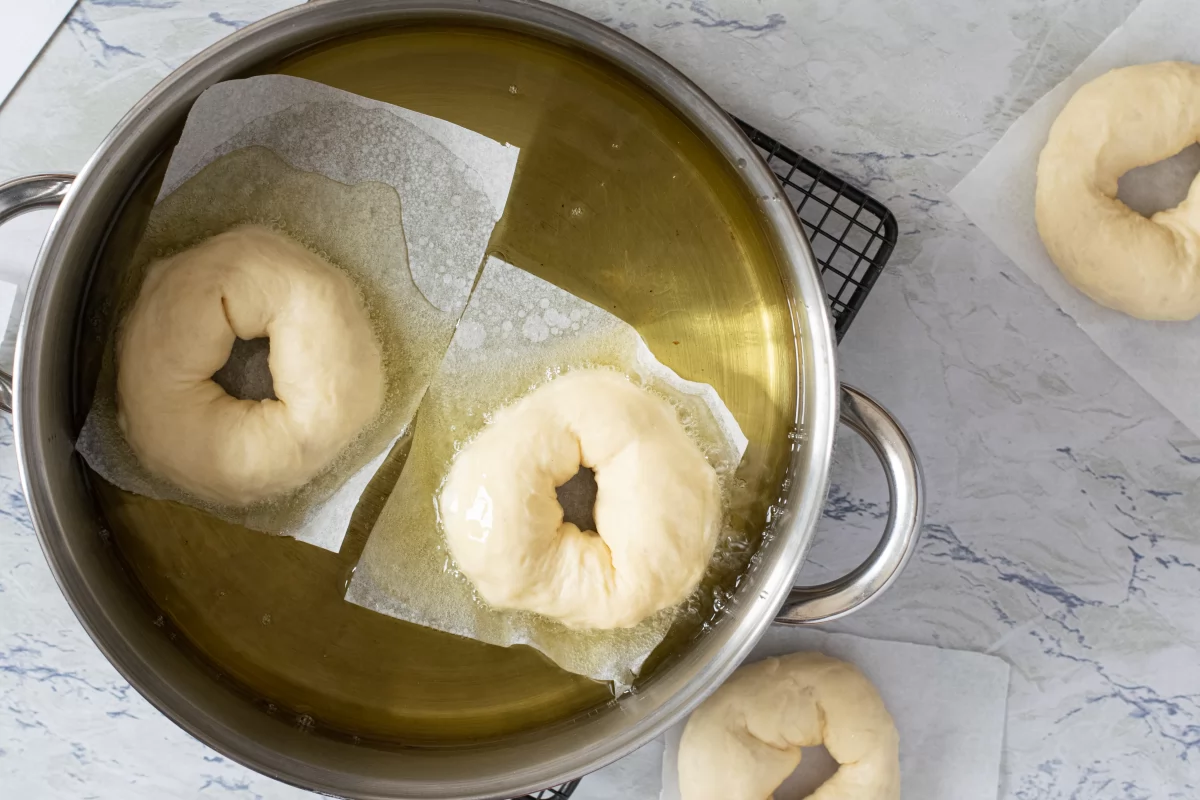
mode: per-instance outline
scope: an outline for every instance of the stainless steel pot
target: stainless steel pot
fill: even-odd
[[[837,382],[833,330],[815,261],[789,204],[749,141],[705,94],[662,60],[615,32],[571,13],[528,0],[443,0],[434,3],[385,0],[327,0],[286,11],[235,34],[185,64],[143,99],[109,135],[79,176],[39,175],[0,185],[0,223],[29,209],[61,204],[32,276],[18,343],[14,390],[3,375],[0,398],[6,408],[11,392],[23,485],[42,548],[64,594],[93,640],[129,682],[169,718],[219,752],[267,775],[319,792],[361,798],[509,798],[586,774],[632,751],[685,715],[735,669],[770,623],[809,624],[838,618],[871,601],[896,578],[915,547],[922,517],[922,485],[917,459],[899,424],[870,398]],[[321,41],[391,25],[433,20],[496,27],[563,43],[598,59],[647,88],[696,130],[737,170],[746,191],[758,199],[761,224],[782,267],[804,373],[796,385],[798,437],[792,445],[792,463],[770,539],[718,625],[639,690],[580,723],[469,748],[383,751],[313,735],[281,724],[218,686],[151,624],[97,534],[103,527],[72,448],[77,429],[70,400],[77,319],[97,255],[123,197],[204,88]],[[837,581],[814,587],[792,587],[823,509],[835,429],[840,419],[870,443],[885,467],[892,503],[882,540],[864,564]]]

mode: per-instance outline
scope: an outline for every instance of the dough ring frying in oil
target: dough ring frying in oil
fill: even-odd
[[[267,500],[303,485],[331,464],[381,410],[385,389],[382,355],[359,290],[349,276],[291,239],[264,227],[250,225],[215,236],[187,250],[151,264],[137,298],[122,324],[117,343],[117,422],[142,467],[200,499],[218,504],[239,506]],[[232,397],[211,378],[227,361],[236,338],[250,339],[270,337],[269,365],[277,400],[254,401]]]
[[[678,770],[682,800],[767,800],[801,762],[801,748],[823,744],[840,766],[837,772],[809,796],[810,800],[900,800],[899,737],[893,721],[875,687],[855,666],[817,653],[806,652],[771,658],[739,668],[720,688],[693,712],[685,727],[679,747]]]
[[[570,372],[542,386],[502,412],[456,457],[439,497],[439,510],[450,549],[458,566],[486,602],[497,608],[527,610],[553,618],[569,627],[606,629],[632,627],[647,617],[686,598],[699,583],[711,560],[721,521],[721,497],[717,474],[680,423],[672,405],[610,370],[591,369]],[[581,466],[594,470],[597,492],[594,506],[595,532],[583,531],[564,518],[554,490],[575,475]]]

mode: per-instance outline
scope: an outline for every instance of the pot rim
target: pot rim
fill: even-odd
[[[289,9],[252,24],[202,51],[158,84],[113,129],[86,164],[52,224],[31,277],[17,345],[14,428],[22,484],[40,544],[60,589],[90,637],[126,680],[170,720],[213,749],[257,771],[305,789],[361,797],[488,797],[517,795],[576,778],[629,754],[687,714],[737,667],[769,625],[790,590],[823,508],[838,408],[833,328],[815,260],[787,197],[749,140],[711,98],[665,61],[618,32],[571,12],[533,0],[323,0]],[[400,25],[430,18],[518,30],[585,50],[634,79],[700,132],[736,169],[744,188],[755,196],[781,267],[797,342],[796,414],[807,436],[804,446],[793,449],[791,479],[781,500],[784,512],[774,524],[779,535],[760,565],[755,594],[740,598],[739,621],[709,635],[717,657],[687,659],[667,671],[674,673],[691,661],[690,674],[672,691],[658,682],[630,703],[651,703],[638,720],[615,735],[551,759],[513,769],[501,781],[480,779],[439,786],[399,785],[403,795],[384,785],[348,788],[349,773],[317,766],[261,744],[194,703],[138,651],[82,574],[77,555],[68,545],[47,453],[63,458],[59,431],[73,423],[52,417],[40,402],[38,376],[48,369],[46,361],[67,356],[43,352],[47,328],[62,321],[54,311],[72,300],[56,296],[57,278],[71,259],[94,259],[100,234],[115,212],[96,209],[97,198],[133,183],[147,161],[147,143],[157,142],[185,116],[195,98],[212,83],[238,76],[253,66],[374,25]]]

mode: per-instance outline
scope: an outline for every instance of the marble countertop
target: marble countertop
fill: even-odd
[[[569,0],[562,4],[618,28],[678,65],[730,110],[868,190],[895,211],[902,235],[889,266],[840,348],[842,377],[879,398],[905,423],[923,458],[930,493],[923,542],[904,575],[880,601],[834,627],[851,633],[995,653],[1013,666],[1000,797],[1012,800],[1194,798],[1200,795],[1200,547],[1199,441],[1124,374],[948,201],[946,194],[1023,110],[1072,70],[1136,5],[1135,0],[929,0],[910,3],[870,0]],[[0,420],[0,783],[6,796],[29,798],[293,797],[303,795],[214,754],[160,716],[109,666],[75,621],[43,561],[21,496],[10,424]],[[231,30],[294,3],[289,0],[82,0],[0,113],[0,180],[36,172],[77,170],[124,111],[173,68]],[[868,451],[848,439],[839,445],[829,508],[803,580],[832,575],[868,553],[885,513],[884,483]],[[652,745],[584,781],[579,798],[642,798],[658,793],[658,744]],[[23,280],[51,214],[42,211],[0,229],[0,279]]]

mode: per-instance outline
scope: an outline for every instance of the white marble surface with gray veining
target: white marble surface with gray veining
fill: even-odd
[[[1013,664],[1001,798],[1008,800],[1137,800],[1200,797],[1200,517],[1200,443],[1141,390],[949,203],[945,194],[1025,108],[1072,70],[1135,6],[1135,0],[655,0],[570,0],[563,4],[619,29],[677,64],[729,109],[872,192],[897,214],[902,236],[890,265],[840,349],[842,376],[881,399],[907,426],[924,459],[930,498],[923,543],[904,575],[883,599],[836,627],[853,633],[995,653]],[[219,757],[171,725],[125,684],[88,640],[57,590],[39,551],[20,493],[10,427],[5,419],[0,431],[0,796],[26,798],[294,797],[301,794]],[[223,34],[293,3],[289,0],[83,0],[0,112],[0,180],[34,172],[77,169],[127,108],[169,71]],[[829,508],[805,580],[832,575],[869,551],[885,510],[882,480],[865,447],[840,444]],[[652,798],[658,787],[658,744],[584,780],[577,798]],[[24,218],[0,231],[0,279],[26,272],[49,213]]]

